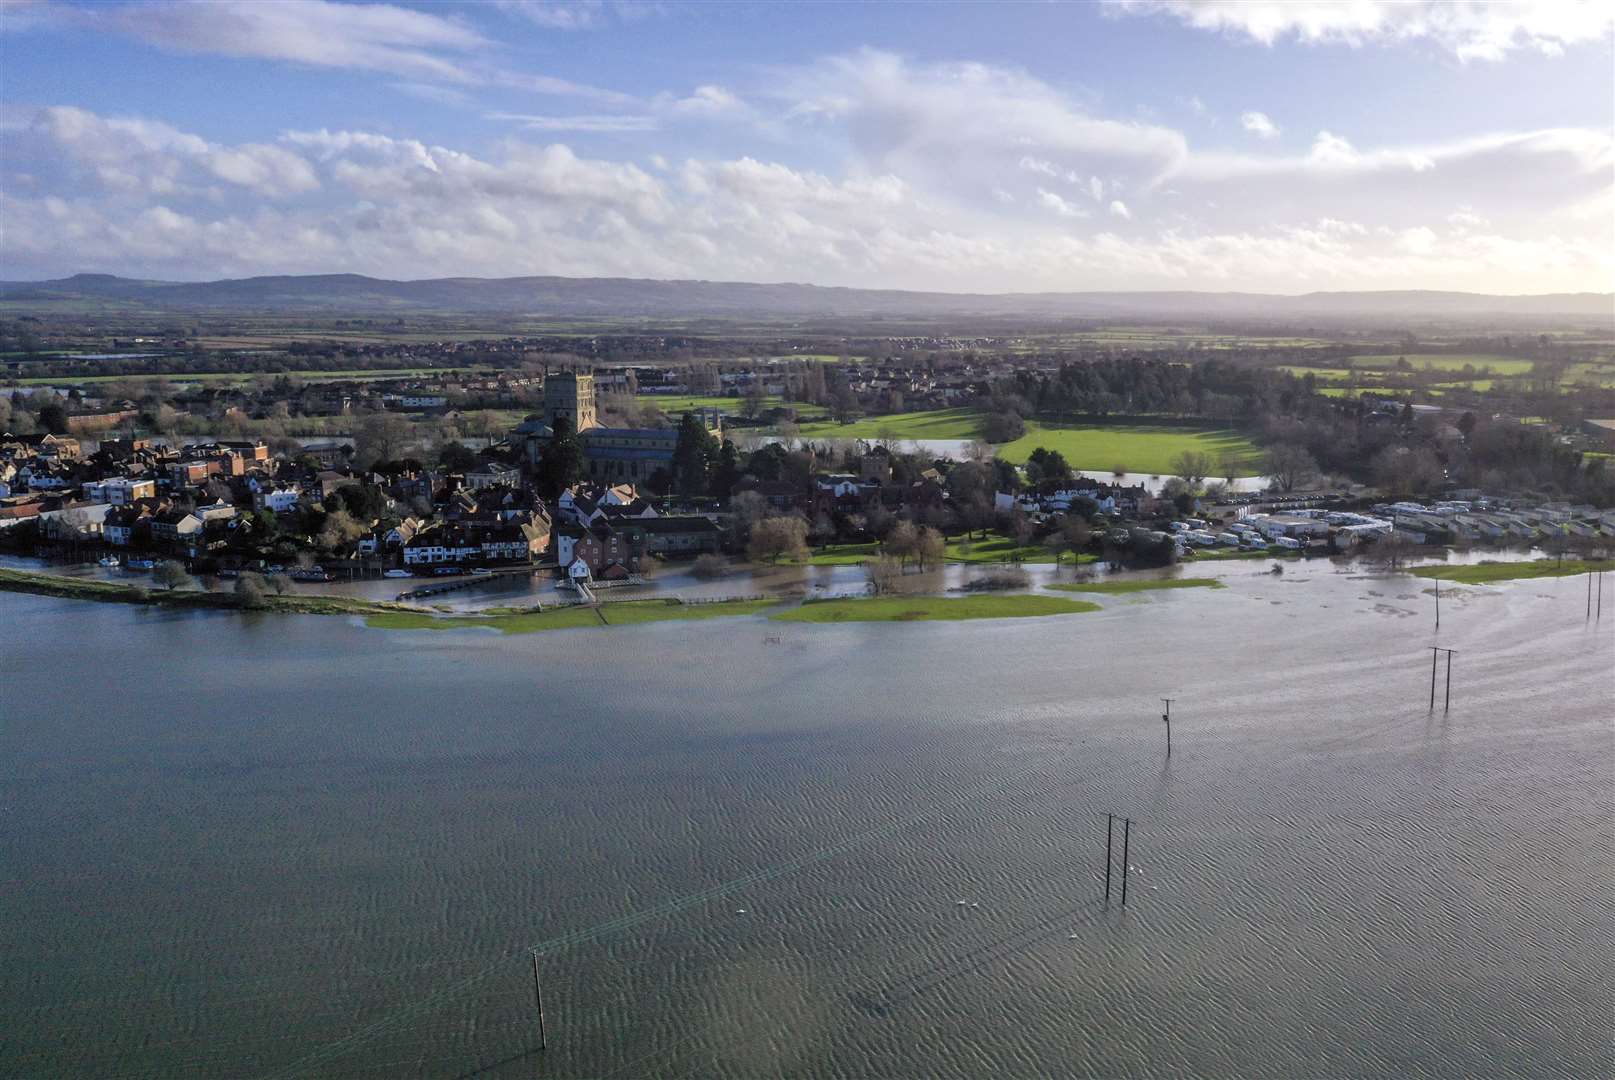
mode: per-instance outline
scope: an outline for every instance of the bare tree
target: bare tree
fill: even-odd
[[[931,566],[941,565],[946,556],[946,541],[940,531],[932,527],[926,526],[919,529],[917,535],[913,553],[919,568],[923,570]]]
[[[263,580],[260,576],[253,574],[244,574],[237,580],[234,590],[234,594],[242,607],[249,609],[259,609],[265,606],[265,593]]]
[[[1282,491],[1292,491],[1318,473],[1318,466],[1311,454],[1302,446],[1282,443],[1270,447],[1264,455],[1262,468],[1275,487]]]
[[[187,588],[194,584],[193,580],[180,563],[169,561],[161,563],[153,572],[153,582],[171,592],[182,587]]]
[[[1065,553],[1070,552],[1075,567],[1081,555],[1086,549],[1091,538],[1092,530],[1087,521],[1078,514],[1066,514],[1062,519],[1059,528],[1051,539],[1057,567]]]
[[[1176,455],[1170,463],[1173,472],[1187,481],[1192,488],[1198,489],[1200,485],[1212,472],[1213,464],[1209,454],[1196,451],[1184,451]]]
[[[905,566],[910,557],[915,557],[918,540],[918,533],[911,521],[900,520],[891,527],[882,544],[882,549],[886,554],[899,560],[900,564]]]
[[[868,565],[869,588],[874,595],[885,595],[898,591],[900,587],[903,571],[901,563],[896,559],[883,554]]]
[[[765,559],[776,564],[781,558],[805,559],[809,554],[806,542],[807,523],[798,517],[769,517],[758,522],[752,527],[748,553],[753,560]]]

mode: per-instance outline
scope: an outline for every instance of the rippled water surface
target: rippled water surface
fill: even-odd
[[[1578,578],[1443,592],[1441,644],[1455,648],[1452,712],[1428,711],[1431,600],[1424,583],[1307,564],[1276,578],[1229,563],[1227,589],[1100,597],[1102,613],[1021,621],[813,626],[743,619],[502,637],[486,631],[381,632],[335,618],[164,612],[0,594],[0,1073],[11,1075],[726,1077],[1225,1076],[1597,1076],[1610,1074],[1615,913],[1615,613],[1589,624]],[[1128,907],[1103,904],[1106,811],[1132,817]],[[541,946],[549,1049],[537,1054],[528,945]],[[1173,755],[1164,757],[1161,695],[1173,696]]]

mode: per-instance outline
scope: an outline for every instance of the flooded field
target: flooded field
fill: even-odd
[[[11,1075],[726,1077],[1228,1076],[1599,1076],[1609,1071],[1615,884],[1615,617],[1584,619],[1585,582],[1572,578],[1443,590],[1440,638],[1432,631],[1430,582],[1312,561],[1271,577],[1262,561],[1217,567],[1228,587],[1100,597],[1100,613],[993,622],[798,626],[751,618],[502,637],[485,631],[387,632],[339,618],[187,613],[0,594],[0,971],[0,1073]],[[1104,903],[1105,813],[1132,817],[1128,907]],[[1428,711],[1430,644],[1456,648],[1451,712]],[[541,948],[549,1047],[538,1053],[528,947]],[[1172,757],[1165,756],[1159,697],[1173,697]]]

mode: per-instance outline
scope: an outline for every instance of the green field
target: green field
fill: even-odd
[[[1527,562],[1484,562],[1477,564],[1458,566],[1421,566],[1408,571],[1413,575],[1421,578],[1446,580],[1464,584],[1485,584],[1499,581],[1559,577],[1615,570],[1615,560],[1544,559]]]
[[[1528,374],[1532,368],[1532,361],[1486,354],[1448,355],[1409,354],[1367,355],[1354,356],[1350,359],[1355,367],[1371,369],[1394,369],[1400,356],[1404,356],[1415,372],[1428,369],[1457,371],[1468,365],[1478,370],[1483,367],[1490,367],[1492,375],[1507,376]]]
[[[809,557],[802,565],[824,566],[859,565],[878,557],[881,546],[875,542],[859,543],[831,544],[820,548],[813,549]]]
[[[1037,595],[1013,594],[956,598],[896,596],[865,599],[841,599],[807,602],[798,607],[776,613],[770,617],[777,621],[826,623],[884,621],[929,621],[1032,617],[1080,613],[1099,610],[1098,604]]]
[[[1221,581],[1213,578],[1167,578],[1156,579],[1054,584],[1050,588],[1065,591],[1111,594],[1126,594],[1157,590],[1165,590],[1202,587],[1219,589],[1225,587]]]
[[[966,440],[979,437],[982,414],[972,407],[904,413],[860,419],[846,425],[827,420],[800,424],[799,433],[803,438],[865,439],[892,438],[897,440],[918,439],[941,439]]]
[[[1018,464],[1025,461],[1038,446],[1061,452],[1072,468],[1081,470],[1108,471],[1119,465],[1129,472],[1157,475],[1172,474],[1172,458],[1185,451],[1209,453],[1215,468],[1224,455],[1235,455],[1241,462],[1241,469],[1255,470],[1261,451],[1243,435],[1230,428],[1151,425],[1086,426],[1082,427],[1049,426],[1029,420],[1025,436],[998,448],[998,456]]]

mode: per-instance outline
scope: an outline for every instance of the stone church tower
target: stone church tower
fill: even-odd
[[[546,376],[544,384],[544,423],[552,428],[558,416],[566,416],[572,421],[575,432],[582,432],[598,426],[593,375],[582,375],[571,373],[555,373]]]

